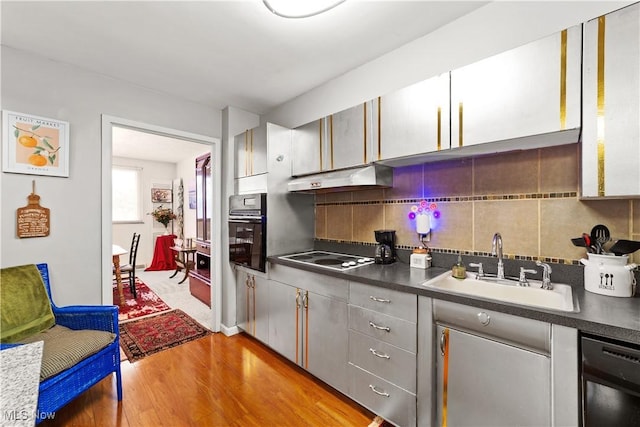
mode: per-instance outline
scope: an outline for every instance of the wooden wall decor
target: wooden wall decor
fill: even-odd
[[[50,209],[42,207],[39,203],[40,197],[35,192],[35,179],[32,183],[32,192],[28,197],[28,205],[17,209],[17,234],[18,238],[45,237],[49,235],[50,229]]]

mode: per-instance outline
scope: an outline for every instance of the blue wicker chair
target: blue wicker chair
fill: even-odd
[[[40,382],[37,412],[39,416],[46,416],[53,413],[94,385],[112,373],[116,373],[117,393],[118,402],[122,400],[122,392],[120,362],[118,311],[117,306],[77,306],[57,307],[52,300],[48,270],[47,264],[36,264],[43,279],[55,319],[56,324],[75,330],[97,330],[110,332],[116,336],[114,341],[94,354],[82,360],[73,366],[59,373]],[[6,348],[13,345],[2,345]],[[44,420],[37,418],[38,423]]]

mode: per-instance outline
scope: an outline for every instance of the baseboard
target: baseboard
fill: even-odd
[[[241,332],[241,331],[238,327],[238,326],[227,327],[227,326],[221,324],[221,332],[226,336],[232,336],[237,334]]]

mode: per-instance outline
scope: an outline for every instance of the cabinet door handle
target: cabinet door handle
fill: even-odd
[[[369,387],[373,392],[379,395],[384,397],[388,397],[390,396],[388,393],[384,392],[378,391],[375,386],[370,384]]]
[[[386,299],[378,298],[374,296],[369,296],[370,299],[376,302],[386,303],[390,303],[391,301],[392,300]]]
[[[382,354],[377,352],[375,349],[371,348],[368,350],[375,356],[380,357],[378,358],[390,359],[390,356],[386,354]]]
[[[443,330],[441,334],[440,341],[440,345],[441,355],[444,356],[445,354],[446,336],[446,334],[444,330]]]
[[[370,321],[369,324],[372,327],[376,329],[381,330],[388,332],[390,332],[390,328],[388,327],[379,326],[374,323]]]
[[[295,298],[296,304],[296,308],[300,308],[300,289],[297,289],[296,292],[296,300]],[[297,325],[297,322],[296,323]]]

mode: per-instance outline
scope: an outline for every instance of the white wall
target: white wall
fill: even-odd
[[[54,297],[58,304],[101,304],[101,265],[104,258],[110,259],[110,254],[101,253],[101,224],[102,220],[101,191],[101,115],[105,114],[174,129],[220,138],[221,134],[221,111],[132,85],[10,48],[1,46],[1,91],[0,108],[68,121],[70,125],[70,178],[61,178],[3,173],[0,185],[1,235],[1,267],[30,263],[49,262]],[[26,205],[32,179],[36,179],[36,192],[41,196],[40,203],[51,210],[51,236],[40,238],[17,239],[15,227],[15,209]]]
[[[596,1],[558,1],[504,2],[500,1],[490,3],[427,35],[376,59],[306,93],[261,117],[262,122],[267,121],[293,128],[411,84],[538,39],[594,18],[634,2]]]

